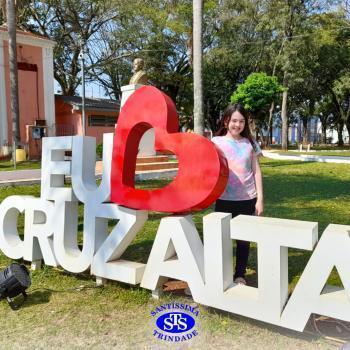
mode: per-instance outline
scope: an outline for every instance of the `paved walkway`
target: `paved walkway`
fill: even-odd
[[[7,186],[21,184],[32,184],[40,182],[41,176],[41,169],[32,169],[30,170],[24,170],[4,171],[0,171],[0,186]]]
[[[21,185],[25,185],[40,184],[41,180],[41,169],[32,169],[30,170],[0,171],[0,187],[12,186]],[[167,179],[175,177],[177,173],[177,169],[164,169],[162,170],[138,171],[137,170],[135,178],[136,181],[140,181],[154,179]],[[96,164],[96,171],[95,173],[97,178],[101,177],[102,171],[102,162],[98,161]]]
[[[291,155],[284,154],[280,154],[275,152],[269,151],[265,151],[264,149],[263,154],[263,155],[268,158],[282,160],[293,160],[298,161],[313,162],[334,163],[341,163],[350,164],[350,157],[334,156],[328,156],[311,155],[300,154],[302,155],[294,154],[289,154]]]

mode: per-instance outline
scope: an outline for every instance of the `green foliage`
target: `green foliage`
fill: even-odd
[[[271,102],[275,100],[278,94],[284,91],[282,87],[278,82],[277,78],[273,76],[269,76],[265,73],[261,72],[262,73],[253,73],[248,76],[244,83],[240,84],[236,90],[231,97],[231,103],[240,103],[249,111],[254,114],[259,112],[263,110],[271,104]]]
[[[334,95],[336,101],[342,118],[343,118],[344,122],[350,122],[349,120],[350,114],[350,107],[349,103],[350,99],[350,72],[347,72],[341,77],[333,83],[332,91]]]
[[[96,147],[96,155],[98,159],[102,159],[103,151],[103,144],[101,143],[102,144],[98,144]]]
[[[90,46],[92,50],[90,54],[86,53],[86,60],[87,70],[91,69],[90,67],[98,63],[103,63],[105,59],[105,53],[101,51],[97,45],[89,45],[91,40],[99,40],[100,36],[106,29],[106,25],[116,14],[108,0],[86,0],[82,1],[72,0],[58,1],[60,0],[36,1],[32,1],[27,0],[27,5],[23,14],[27,21],[21,25],[26,29],[49,38],[56,42],[54,49],[54,76],[61,87],[62,94],[67,95],[74,95],[81,81],[80,73],[81,69],[79,54],[84,44],[87,49]]]
[[[241,83],[253,72],[265,72],[269,76],[276,76],[288,93],[288,117],[294,116],[301,117],[305,125],[325,96],[334,96],[331,114],[336,115],[345,105],[346,99],[335,100],[334,83],[349,73],[350,51],[350,19],[338,2],[309,0],[305,1],[285,0],[254,1],[250,0],[228,1],[205,0],[203,11],[203,85],[206,125],[215,131],[220,113],[227,105],[233,91],[243,89]],[[89,51],[86,56],[86,80],[102,85],[107,95],[117,100],[121,95],[121,86],[128,84],[131,74],[132,61],[136,57],[142,57],[145,61],[150,83],[167,93],[176,103],[183,125],[191,127],[193,117],[192,43],[192,0],[102,0],[94,1],[60,0],[37,1],[23,0],[19,16],[21,27],[49,37],[56,41],[55,52],[55,78],[59,83],[64,94],[75,94],[81,81],[81,66],[78,58],[81,38],[86,41]],[[259,114],[258,118],[265,118],[268,101],[280,96],[271,92],[268,87],[249,91],[253,98],[240,97],[241,101],[252,111]],[[350,124],[344,116],[341,121]]]

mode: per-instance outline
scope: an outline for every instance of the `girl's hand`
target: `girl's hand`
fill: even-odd
[[[260,200],[258,199],[255,206],[255,212],[257,216],[261,216],[263,214],[264,208],[263,200]]]

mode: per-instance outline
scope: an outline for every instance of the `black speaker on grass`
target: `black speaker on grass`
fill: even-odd
[[[26,266],[15,263],[13,263],[0,272],[0,299],[6,299],[13,310],[18,308],[11,299],[21,294],[26,298],[27,295],[25,291],[31,284],[30,274]]]

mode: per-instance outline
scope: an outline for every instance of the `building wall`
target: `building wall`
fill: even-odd
[[[55,101],[55,114],[56,118],[55,123],[57,136],[66,136],[80,134],[81,126],[81,116],[73,110],[72,106],[64,103],[56,98]]]
[[[80,110],[74,110],[72,106],[63,102],[56,98],[55,108],[56,120],[56,131],[61,130],[66,130],[68,136],[70,130],[74,130],[70,135],[83,135],[82,118],[82,114]],[[90,115],[103,115],[114,116],[117,122],[118,112],[103,112],[96,110],[90,110],[86,112],[86,136],[91,136],[96,138],[96,145],[102,142],[104,133],[114,133],[116,127],[89,126],[88,121]]]
[[[92,136],[96,138],[96,144],[102,143],[103,139],[103,134],[106,133],[114,133],[115,129],[115,125],[114,127],[92,126],[89,126],[88,121],[89,116],[92,115],[99,115],[114,116],[115,118],[115,122],[117,122],[117,118],[118,112],[105,112],[93,111],[89,111],[86,115],[86,135],[88,136]]]
[[[31,141],[27,134],[27,125],[33,125],[36,119],[45,119],[50,134],[55,120],[54,113],[54,100],[53,57],[52,53],[53,51],[54,42],[44,38],[20,31],[17,31],[17,62],[36,65],[37,67],[37,72],[24,69],[19,69],[18,74],[20,129],[21,142],[24,144]],[[0,27],[0,156],[6,143],[12,145],[12,121],[11,108],[9,66],[8,39],[8,33],[4,27]],[[40,153],[40,149],[36,147]]]
[[[26,126],[34,124],[36,119],[45,119],[44,108],[43,70],[42,57],[42,50],[40,47],[36,47],[24,45],[17,45],[17,61],[36,64],[38,68],[38,72],[30,71],[18,70],[18,86],[20,124],[20,134],[22,143],[27,143],[26,130]],[[8,140],[12,140],[11,101],[10,88],[7,88],[6,93],[7,117],[8,125],[11,126],[8,130]],[[8,47],[8,43],[4,41],[4,49],[5,65],[9,66]],[[5,69],[5,78],[6,86],[10,87],[10,81],[9,70]]]

